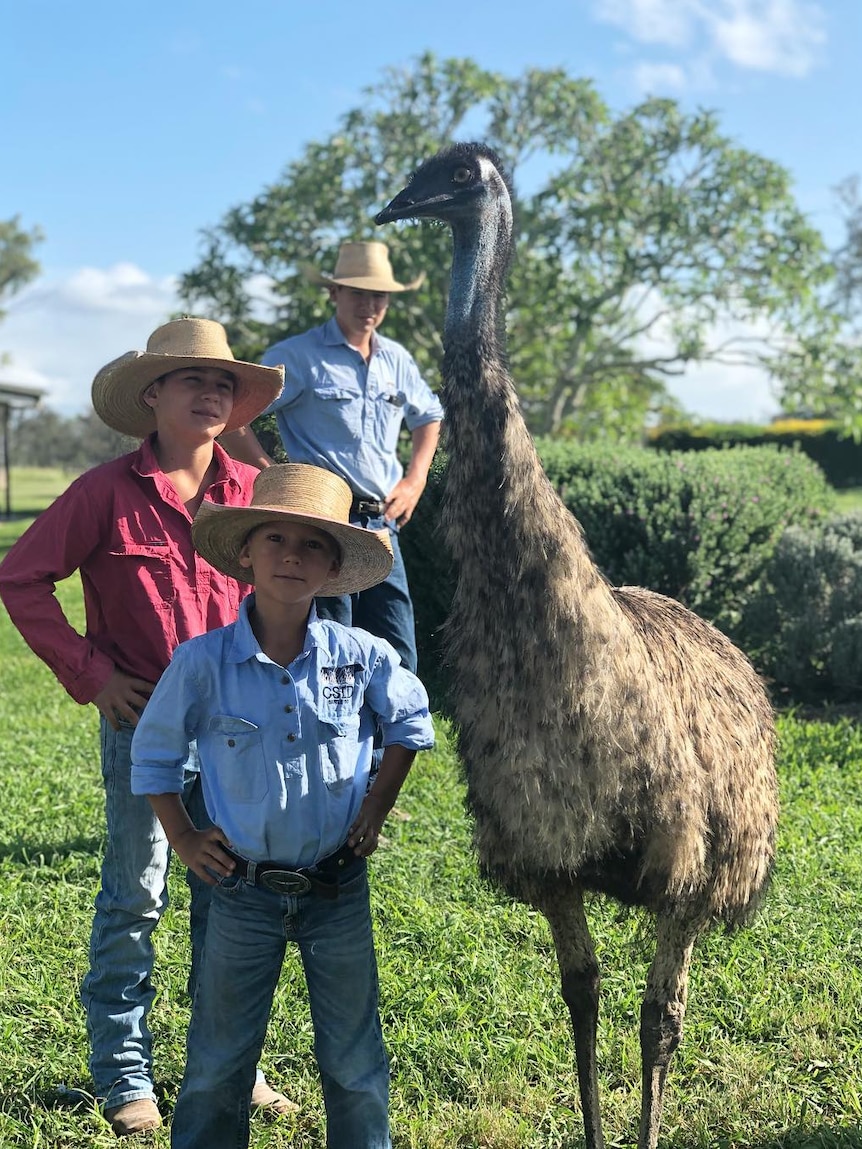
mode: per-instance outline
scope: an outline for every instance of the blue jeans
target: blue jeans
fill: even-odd
[[[226,879],[213,892],[207,934],[187,1042],[187,1065],[172,1121],[171,1149],[238,1149],[249,1145],[249,1097],[288,940],[297,944],[306,976],[315,1038],[315,1054],[322,1082],[327,1118],[327,1149],[390,1149],[388,1114],[389,1071],[378,1012],[378,986],[365,863],[358,860],[342,878],[337,899],[327,900],[312,892],[299,896],[279,895],[235,878]]]
[[[152,932],[168,904],[167,883],[170,846],[147,798],[132,795],[130,781],[130,751],[133,728],[127,724],[115,732],[103,717],[101,721],[102,770],[106,797],[107,842],[90,941],[90,967],[82,986],[81,998],[86,1011],[90,1050],[90,1067],[96,1095],[110,1108],[143,1098],[154,1098],[152,1068],[152,1037],[146,1020],[154,997]],[[191,897],[191,925],[192,959],[188,990],[193,993],[205,935],[211,888],[187,871]],[[186,768],[183,801],[196,827],[211,826],[205,807],[192,746]]]
[[[319,598],[316,602],[319,617],[362,628],[389,641],[396,650],[406,668],[415,674],[417,667],[417,656],[413,607],[397,533],[383,517],[351,516],[351,522],[375,530],[389,529],[394,561],[391,573],[384,582],[357,594]]]

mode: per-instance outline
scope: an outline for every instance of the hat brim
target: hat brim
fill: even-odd
[[[338,523],[324,517],[290,512],[275,506],[229,507],[203,502],[192,523],[192,538],[196,550],[215,568],[241,582],[254,584],[254,573],[239,564],[240,552],[250,532],[267,522],[284,521],[310,525],[332,536],[339,545],[341,562],[338,575],[326,583],[320,592],[326,596],[356,593],[384,581],[392,570],[393,558],[388,531],[375,531],[349,524]]]
[[[411,291],[420,287],[427,277],[424,271],[417,278],[406,284],[376,276],[334,277],[324,275],[311,265],[303,264],[301,268],[304,277],[313,284],[320,286],[345,286],[367,291],[393,293]]]
[[[93,406],[104,423],[123,434],[143,440],[156,429],[155,413],[144,400],[144,393],[150,385],[162,376],[173,371],[197,366],[224,369],[236,378],[236,386],[232,411],[224,430],[231,431],[247,424],[263,412],[280,393],[283,387],[284,367],[267,367],[238,360],[134,351],[120,357],[101,370],[94,381],[92,391]]]

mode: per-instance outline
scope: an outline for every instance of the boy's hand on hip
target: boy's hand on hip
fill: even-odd
[[[94,698],[93,702],[114,730],[120,730],[120,720],[124,719],[133,726],[137,725],[140,712],[144,707],[154,689],[154,684],[131,676],[115,668],[106,684]]]
[[[353,848],[356,855],[362,857],[367,857],[376,850],[379,840],[379,834],[389,810],[372,793],[365,798],[358,814],[349,831],[347,842]]]
[[[221,845],[229,846],[228,841],[220,828],[212,827],[206,830],[188,829],[171,839],[171,846],[182,862],[208,885],[218,885],[218,877],[228,877],[235,868],[235,862],[221,849]]]

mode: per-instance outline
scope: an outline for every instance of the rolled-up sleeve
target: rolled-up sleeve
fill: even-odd
[[[184,767],[189,755],[189,744],[196,738],[201,707],[202,692],[194,672],[193,660],[186,656],[183,644],[177,648],[170,664],[163,674],[145,707],[134,733],[131,750],[131,788],[134,795],[181,793],[184,787]]]
[[[404,421],[409,431],[431,423],[442,421],[444,413],[441,402],[424,380],[413,358],[408,353],[403,388],[407,400],[403,412]]]
[[[375,714],[381,729],[383,747],[397,743],[415,751],[432,748],[435,740],[427,692],[419,679],[402,666],[394,649],[385,647],[378,649],[366,689],[365,699]]]

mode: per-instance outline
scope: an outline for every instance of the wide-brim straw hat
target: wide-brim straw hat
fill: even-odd
[[[207,502],[202,503],[192,523],[192,537],[195,548],[215,568],[240,581],[254,583],[254,573],[239,563],[240,552],[250,533],[260,525],[278,520],[307,524],[324,531],[335,539],[340,549],[340,571],[320,591],[327,596],[354,593],[382,582],[392,570],[393,558],[388,531],[371,530],[348,523],[353,492],[345,481],[333,473],[311,465],[287,463],[264,468],[256,478],[251,503],[246,507],[223,506]]]
[[[282,392],[284,367],[268,367],[236,360],[230,348],[224,326],[212,320],[187,317],[166,323],[153,332],[148,341],[146,351],[131,351],[110,362],[97,373],[92,385],[92,403],[99,417],[109,426],[125,435],[143,439],[156,429],[155,413],[145,402],[144,393],[153,382],[171,371],[198,366],[220,368],[232,373],[236,380],[232,412],[224,430],[230,431],[246,424],[256,417]]]
[[[394,293],[415,290],[425,281],[424,271],[415,279],[405,284],[396,281],[390,261],[387,245],[378,241],[344,243],[340,247],[335,268],[331,275],[321,274],[312,265],[302,264],[303,275],[313,284],[329,286],[345,286],[368,291]]]

